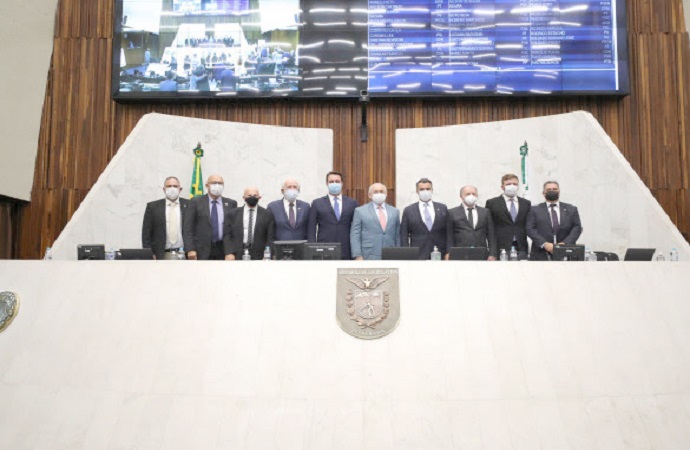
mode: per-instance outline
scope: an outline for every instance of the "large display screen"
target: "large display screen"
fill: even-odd
[[[114,99],[133,99],[297,97],[362,97],[415,96],[612,94],[621,96],[629,92],[624,0],[376,0],[360,1],[274,0],[117,0],[114,47],[113,94]]]

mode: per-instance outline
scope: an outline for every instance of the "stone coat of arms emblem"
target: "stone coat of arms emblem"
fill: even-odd
[[[8,327],[17,314],[19,309],[19,298],[14,292],[0,292],[0,332],[1,332]]]
[[[399,320],[400,312],[398,274],[398,269],[338,269],[338,281],[336,315],[340,327],[349,334],[360,339],[374,339],[382,337],[394,330]]]

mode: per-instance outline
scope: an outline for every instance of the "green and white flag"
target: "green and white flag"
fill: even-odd
[[[523,145],[519,149],[521,157],[521,181],[523,186],[524,198],[530,200],[529,168],[529,164],[528,159],[529,153],[528,144],[526,140]]]
[[[201,147],[201,143],[198,143],[197,147],[193,151],[195,156],[194,161],[194,166],[191,185],[190,190],[190,198],[205,195],[203,190],[204,186],[201,165],[201,159],[204,155],[204,151]]]

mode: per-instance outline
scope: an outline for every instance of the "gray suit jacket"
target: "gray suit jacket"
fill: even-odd
[[[360,256],[367,260],[381,260],[382,247],[400,247],[400,215],[397,209],[385,203],[387,215],[386,229],[382,230],[379,218],[373,201],[355,209],[350,234],[352,258]]]
[[[462,204],[460,206],[450,209],[448,213],[447,232],[447,247],[449,252],[451,247],[483,247],[488,248],[490,256],[498,257],[497,244],[493,222],[490,212],[486,208],[475,206],[475,213],[478,214],[477,224],[475,228],[471,227]]]

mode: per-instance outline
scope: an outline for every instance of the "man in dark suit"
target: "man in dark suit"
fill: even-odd
[[[447,229],[447,247],[449,252],[451,247],[483,247],[488,248],[489,252],[488,260],[495,260],[498,255],[494,227],[490,212],[486,209],[476,205],[478,198],[478,192],[476,187],[468,185],[463,187],[460,191],[462,202],[460,206],[448,210]],[[445,259],[449,259],[448,253]]]
[[[257,187],[249,187],[244,190],[243,197],[245,202],[244,206],[234,209],[224,227],[224,238],[225,260],[241,260],[245,251],[250,255],[251,260],[259,260],[263,259],[265,247],[273,248],[275,225],[273,215],[267,209],[257,206],[261,196]]]
[[[357,201],[342,194],[343,182],[343,176],[340,172],[330,171],[326,178],[329,194],[313,201],[310,209],[308,225],[308,242],[341,243],[341,259],[347,260],[351,259],[350,238],[350,231],[355,209],[358,205]]]
[[[490,211],[493,221],[496,235],[498,251],[504,250],[510,255],[511,248],[515,247],[520,261],[528,258],[528,244],[526,232],[526,221],[531,205],[530,201],[517,195],[519,188],[519,178],[513,174],[505,174],[501,180],[501,187],[503,194],[487,201],[485,207]]]
[[[283,199],[274,201],[268,204],[267,208],[273,215],[275,222],[275,240],[281,241],[290,240],[307,240],[307,232],[310,207],[308,203],[297,199],[300,191],[300,185],[298,181],[294,179],[287,179],[283,184],[281,191],[283,195]]]
[[[216,175],[210,175],[207,180],[206,186],[208,194],[191,199],[186,210],[183,227],[183,236],[188,259],[195,260],[223,260],[225,256],[223,244],[223,237],[224,223],[228,220],[231,210],[237,208],[237,201],[222,196],[224,185],[223,177]]]
[[[543,192],[546,202],[532,207],[528,215],[526,225],[527,234],[532,241],[530,259],[540,261],[550,260],[552,255],[555,244],[562,244],[575,245],[583,230],[577,207],[559,201],[560,195],[560,188],[557,181],[547,181],[543,187]]]
[[[184,246],[182,233],[184,213],[189,200],[180,198],[181,186],[179,180],[172,176],[165,179],[163,190],[166,198],[150,202],[146,205],[142,228],[142,248],[149,248],[153,251],[155,258],[159,260],[168,259],[177,259],[175,253]]]
[[[403,213],[401,227],[401,242],[403,247],[419,247],[418,260],[428,260],[435,246],[442,254],[446,254],[447,234],[446,230],[448,209],[445,204],[432,201],[433,187],[431,180],[422,177],[416,184],[416,190],[420,201],[407,206]]]

